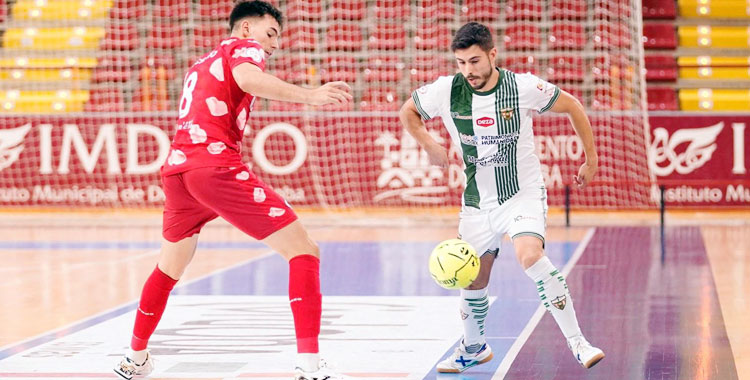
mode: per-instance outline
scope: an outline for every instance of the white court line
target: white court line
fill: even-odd
[[[511,365],[526,342],[544,315],[546,309],[540,304],[528,323],[510,348],[500,364],[498,369],[491,379],[496,380],[500,380],[504,379],[508,372]],[[583,253],[589,243],[595,232],[596,228],[590,228],[577,247],[568,263],[562,268],[562,273],[566,278]]]
[[[135,300],[124,303],[93,315],[89,316],[55,329],[44,332],[32,337],[16,342],[0,347],[0,352],[15,347],[20,346],[39,338],[49,335],[56,334],[61,331],[83,324],[90,320],[94,319],[138,302],[140,298],[136,298]],[[247,260],[225,268],[221,268],[214,271],[181,284],[178,284],[175,288],[183,287],[212,276],[223,272],[228,271],[245,264],[268,257],[276,252],[267,247],[267,250],[263,251],[257,256]],[[148,253],[141,255],[149,255],[153,253],[149,250]],[[68,334],[57,336],[55,338],[60,338]],[[34,348],[29,346],[27,349]],[[13,356],[13,355],[7,357],[9,358]]]

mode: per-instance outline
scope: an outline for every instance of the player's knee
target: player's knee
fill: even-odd
[[[317,243],[309,238],[304,241],[297,244],[292,247],[286,252],[282,252],[282,254],[290,259],[297,256],[304,255],[311,255],[320,258],[320,249]]]

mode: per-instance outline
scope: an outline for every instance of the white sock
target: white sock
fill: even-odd
[[[147,349],[142,350],[138,351],[135,351],[131,349],[130,354],[127,356],[135,363],[140,365],[144,363],[147,357],[147,353],[148,353]]]
[[[544,256],[524,272],[536,283],[538,292],[543,305],[552,315],[566,338],[567,339],[577,335],[581,335],[581,331],[578,323],[570,294],[564,277],[554,266],[551,262],[548,257]]]
[[[319,361],[320,363],[319,353],[298,353],[296,357],[296,362],[295,367],[299,368],[305,372],[316,372],[319,368]]]
[[[460,312],[464,328],[464,337],[463,342],[467,352],[472,353],[479,351],[486,341],[484,333],[485,323],[489,307],[488,292],[488,288],[487,287],[477,290],[460,289],[461,301]]]

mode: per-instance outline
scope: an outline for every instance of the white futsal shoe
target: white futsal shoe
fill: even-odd
[[[493,358],[493,354],[489,345],[485,344],[484,343],[478,352],[471,354],[466,352],[466,347],[462,341],[451,356],[437,364],[437,371],[441,373],[459,373],[469,368],[488,362]]]
[[[309,372],[303,371],[300,367],[295,368],[295,380],[345,380],[350,378],[339,374],[328,368],[326,363],[324,360],[320,360],[318,370],[313,372]]]
[[[577,335],[567,340],[568,345],[574,356],[583,367],[588,369],[592,367],[605,357],[605,355],[602,350],[593,346],[581,335]]]
[[[114,367],[114,372],[124,379],[129,380],[136,376],[145,376],[151,373],[154,368],[154,362],[149,352],[147,352],[145,361],[140,364],[134,362],[133,360],[126,356],[121,360],[119,364]]]

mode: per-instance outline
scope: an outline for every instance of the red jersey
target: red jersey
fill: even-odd
[[[198,59],[186,73],[182,95],[179,105],[179,116],[175,134],[167,161],[162,167],[162,175],[166,176],[201,167],[236,167],[243,166],[240,153],[243,134],[248,116],[255,100],[254,96],[243,91],[233,78],[232,69],[242,63],[249,62],[264,70],[265,66],[265,53],[262,47],[257,41],[249,39],[230,38],[222,41],[216,49]]]

